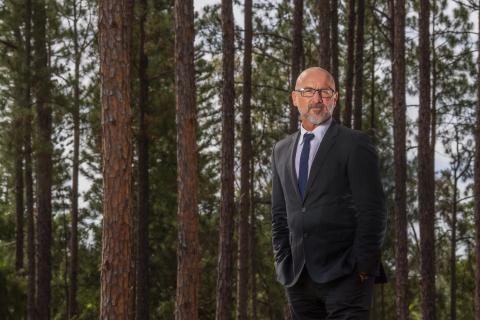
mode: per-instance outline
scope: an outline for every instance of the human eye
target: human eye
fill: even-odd
[[[331,98],[333,94],[333,91],[330,89],[325,89],[321,90],[322,99],[323,98]]]
[[[304,95],[313,95],[315,91],[314,89],[310,88],[304,88],[303,91]]]

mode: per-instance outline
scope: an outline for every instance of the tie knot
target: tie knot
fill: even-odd
[[[303,138],[304,140],[304,142],[308,143],[313,139],[315,135],[311,133],[305,133]]]

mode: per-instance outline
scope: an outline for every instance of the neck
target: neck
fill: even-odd
[[[313,124],[308,121],[302,121],[302,125],[304,129],[311,132],[312,131],[320,125],[321,124],[316,125],[318,124]]]

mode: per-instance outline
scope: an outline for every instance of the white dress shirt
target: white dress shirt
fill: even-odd
[[[308,131],[304,129],[303,124],[300,127],[300,135],[298,143],[296,150],[295,163],[296,174],[298,179],[299,175],[299,171],[300,159],[303,146],[303,138],[305,133],[312,133],[316,136],[310,141],[310,149],[308,165],[308,173],[310,173],[310,169],[316,154],[323,138],[332,121],[332,116],[330,119],[325,122],[321,124],[312,131]]]

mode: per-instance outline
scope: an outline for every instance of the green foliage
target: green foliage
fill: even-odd
[[[477,36],[473,34],[472,9],[466,6],[442,0],[436,2],[432,40],[433,100],[436,107],[437,158],[436,192],[437,282],[439,319],[448,319],[450,307],[450,265],[452,195],[457,187],[458,205],[456,270],[458,283],[457,300],[458,319],[473,319],[474,265],[474,226],[472,192],[472,140],[477,70],[474,62]],[[270,187],[270,154],[273,143],[286,135],[289,121],[290,68],[293,18],[291,1],[254,1],[252,74],[253,222],[256,231],[254,254],[257,319],[283,319],[285,303],[284,289],[275,281],[271,243]],[[174,33],[173,0],[150,1],[145,28],[147,34],[145,48],[148,60],[149,95],[146,120],[148,124],[150,201],[149,234],[150,256],[149,307],[152,319],[174,319],[176,279],[177,211],[176,143],[174,69]],[[198,136],[200,238],[201,248],[199,301],[199,319],[214,319],[217,257],[220,174],[222,57],[220,5],[214,4],[203,8],[195,17],[195,58]],[[79,32],[82,57],[80,72],[81,107],[81,189],[79,237],[79,319],[98,318],[100,298],[101,228],[103,206],[101,118],[95,0],[83,0],[76,13],[81,21]],[[70,224],[70,204],[73,130],[72,120],[74,75],[73,71],[75,35],[72,28],[73,1],[48,0],[47,4],[49,53],[52,88],[54,163],[53,188],[52,319],[66,318],[67,303]],[[0,314],[7,319],[17,319],[26,313],[26,269],[19,274],[14,271],[15,239],[14,140],[9,138],[19,133],[14,120],[29,113],[21,108],[24,70],[22,66],[24,27],[22,20],[23,8],[15,1],[7,0],[0,10],[0,132],[0,158]],[[388,224],[383,256],[389,283],[375,288],[373,314],[375,319],[390,318],[395,314],[395,249],[393,208],[395,199],[393,144],[393,133],[390,20],[388,0],[367,1],[365,29],[363,129],[373,137],[379,153],[384,188],[387,196]],[[416,123],[418,88],[417,20],[418,2],[407,2],[407,25],[406,54],[408,94],[407,131],[408,165],[407,170],[409,286],[409,310],[412,319],[420,319],[420,260],[418,227],[419,215],[416,199]],[[306,0],[304,14],[304,67],[316,66],[318,59],[318,29],[322,25],[318,18],[317,1]],[[235,150],[240,151],[242,82],[243,32],[240,21],[236,21],[235,93]],[[339,20],[340,106],[345,92],[347,10],[345,1],[339,1]],[[138,23],[135,23],[133,40],[133,130],[137,133],[138,59]],[[239,183],[240,152],[235,152],[236,187]],[[462,175],[455,181],[455,172]]]

